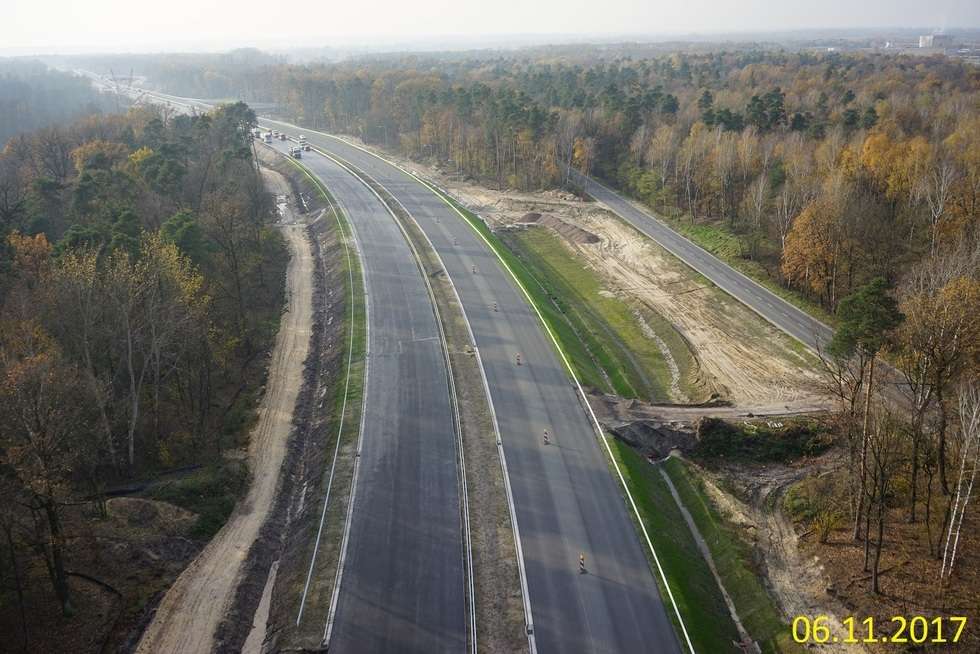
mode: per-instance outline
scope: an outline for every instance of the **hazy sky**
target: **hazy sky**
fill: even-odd
[[[369,37],[412,39],[428,35],[549,34],[627,35],[859,27],[914,27],[947,28],[980,26],[980,0],[591,0],[280,0],[87,0],[4,0],[0,16],[0,51],[54,51],[80,48],[100,50],[213,49],[247,45],[328,45],[341,40],[346,44],[370,41]]]

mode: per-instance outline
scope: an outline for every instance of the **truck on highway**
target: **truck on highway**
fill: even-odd
[[[263,135],[263,141],[266,143],[271,144],[273,139],[272,133],[268,132]]]
[[[299,146],[295,146],[290,148],[289,153],[293,158],[298,159],[302,159],[302,150]]]

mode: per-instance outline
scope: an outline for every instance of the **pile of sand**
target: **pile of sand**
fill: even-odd
[[[528,225],[535,225],[547,227],[553,230],[570,242],[577,244],[594,244],[600,241],[599,237],[593,233],[579,227],[563,220],[553,215],[534,212],[530,212],[525,214],[521,219],[520,223]]]

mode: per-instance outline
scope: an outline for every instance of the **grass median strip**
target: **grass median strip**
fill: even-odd
[[[497,454],[495,430],[491,410],[463,308],[438,255],[411,215],[385,188],[348,162],[343,164],[377,193],[399,223],[417,256],[423,273],[427,277],[443,330],[459,413],[462,449],[470,514],[477,517],[470,524],[476,640],[478,649],[486,651],[525,651],[528,642],[524,627],[524,615],[514,536],[507,503],[503,473]]]

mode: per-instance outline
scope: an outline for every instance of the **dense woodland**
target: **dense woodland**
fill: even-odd
[[[286,255],[281,236],[270,227],[275,208],[258,175],[248,135],[256,116],[246,105],[237,103],[200,116],[169,115],[145,107],[123,115],[97,116],[12,138],[0,155],[0,501],[3,505],[0,568],[4,597],[20,596],[30,571],[43,561],[64,614],[72,613],[72,600],[66,573],[77,534],[65,534],[62,516],[67,507],[81,505],[104,515],[106,493],[115,485],[151,477],[162,470],[219,461],[223,450],[241,445],[250,422],[267,352],[279,322]]]
[[[101,95],[91,85],[87,79],[72,74],[51,69],[39,61],[23,59],[0,59],[0,147],[17,134],[31,131],[54,124],[69,122],[79,117],[117,108],[121,100]]]
[[[663,213],[721,227],[739,236],[742,257],[757,260],[774,280],[800,291],[832,312],[849,292],[879,275],[894,284],[902,281],[910,265],[975,228],[980,191],[980,69],[941,57],[921,58],[877,54],[735,51],[668,55],[638,60],[509,55],[383,58],[317,66],[290,66],[266,62],[250,51],[196,60],[138,59],[130,63],[171,92],[197,96],[235,96],[279,104],[286,117],[311,126],[353,135],[411,156],[445,162],[464,174],[498,186],[531,189],[562,184],[566,163],[598,175]]]

